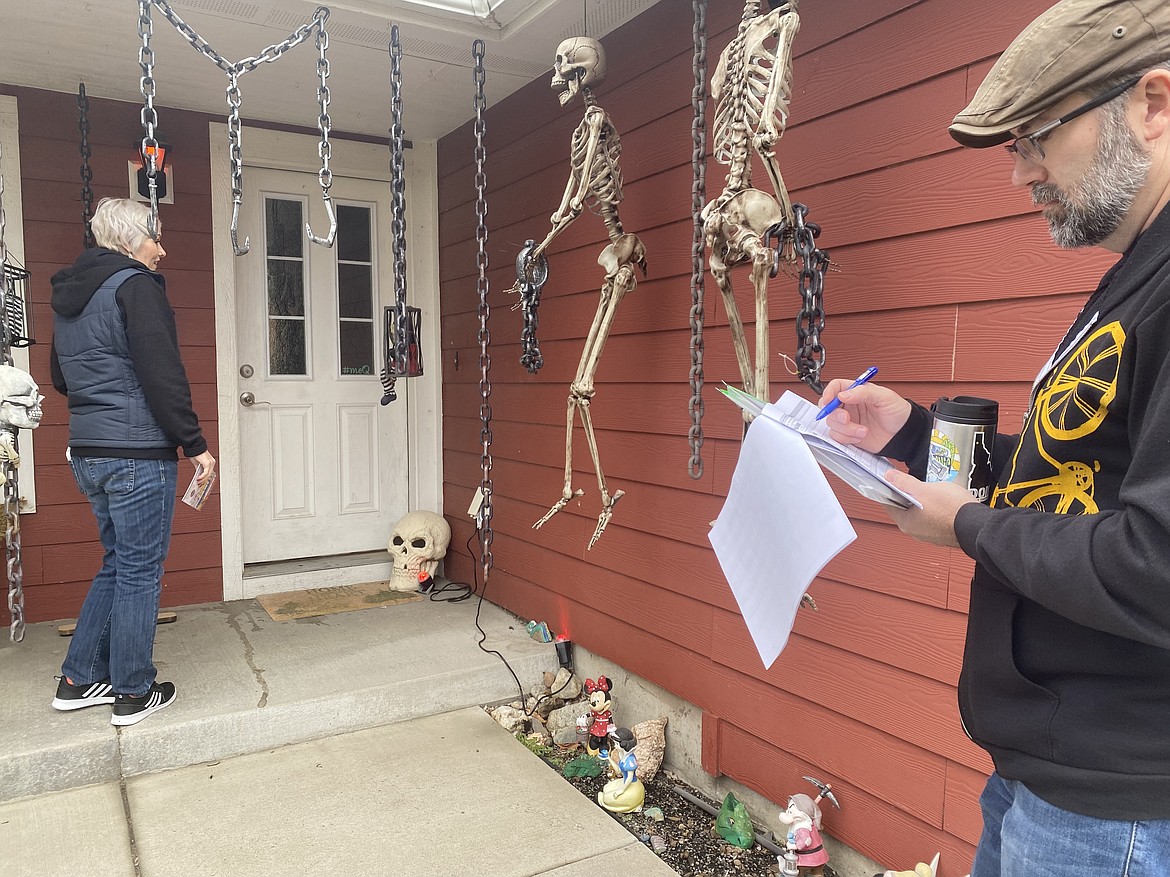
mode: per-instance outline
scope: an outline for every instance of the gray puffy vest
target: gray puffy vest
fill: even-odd
[[[54,344],[69,391],[70,429],[69,444],[73,447],[124,449],[174,448],[177,442],[169,438],[157,422],[146,399],[131,360],[123,315],[116,301],[116,293],[121,284],[134,275],[144,272],[133,267],[114,272],[98,289],[80,314],[74,318],[54,314]]]

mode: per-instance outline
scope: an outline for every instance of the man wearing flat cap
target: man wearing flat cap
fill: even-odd
[[[1170,0],[1062,0],[1030,24],[1008,47],[949,130],[966,147],[1006,147],[1014,185],[1027,188],[1061,248],[1101,247],[1120,254],[1037,376],[1020,436],[998,435],[992,457],[998,484],[986,506],[955,482],[924,483],[933,413],[879,385],[831,381],[820,404],[840,395],[842,404],[828,419],[833,438],[907,462],[910,474],[892,469],[888,480],[918,498],[923,508],[890,511],[901,530],[920,540],[960,548],[976,561],[958,702],[967,734],[991,754],[995,767],[981,798],[985,824],[970,877],[1170,877],[1170,208]]]

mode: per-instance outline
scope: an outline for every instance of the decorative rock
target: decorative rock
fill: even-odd
[[[650,782],[656,775],[663,761],[665,746],[665,728],[668,722],[668,717],[660,718],[639,723],[631,729],[637,741],[634,751],[638,764],[638,778],[645,782]]]
[[[525,728],[529,717],[522,711],[510,706],[501,706],[493,710],[490,714],[494,720],[510,733],[514,733]]]
[[[556,743],[567,744],[576,743],[576,721],[579,716],[588,714],[589,710],[588,705],[584,703],[571,703],[554,710],[546,717],[546,726]]]
[[[650,843],[652,848],[655,853],[660,854],[664,852],[668,847],[666,841],[661,837],[657,835],[652,835],[650,838]]]
[[[582,694],[582,685],[580,681],[569,669],[561,667],[549,686],[549,690],[554,693],[554,696],[565,702],[576,700]]]
[[[660,822],[664,821],[664,815],[662,809],[656,806],[652,806],[644,809],[644,815],[656,822]]]

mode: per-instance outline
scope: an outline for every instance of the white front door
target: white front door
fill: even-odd
[[[250,253],[235,260],[242,536],[244,564],[384,549],[392,524],[408,510],[407,399],[410,381],[397,381],[398,401],[380,405],[384,306],[393,304],[394,296],[387,193],[384,184],[334,177],[331,191],[339,220],[333,248],[318,247],[305,237],[306,220],[320,237],[329,231],[316,174],[256,168],[246,173],[239,241],[250,235]]]

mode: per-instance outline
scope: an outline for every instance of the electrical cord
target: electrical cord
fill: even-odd
[[[471,593],[478,593],[479,598],[474,623],[481,636],[476,644],[485,653],[495,655],[504,665],[516,683],[520,695],[519,699],[522,705],[526,703],[527,698],[520,680],[504,656],[498,651],[483,647],[487,636],[480,623],[479,618],[486,591],[486,581],[481,589],[478,575],[479,567],[473,564],[473,577],[474,585],[470,586],[464,583],[451,583],[465,589],[470,588],[470,592],[460,599],[467,599]],[[567,687],[575,676],[575,671],[572,667],[568,667],[569,675],[565,683],[559,688],[536,700],[530,711],[522,707],[522,711],[526,717],[531,717],[535,712],[537,707],[544,701],[550,699]],[[474,556],[471,546],[472,540],[476,534],[474,530],[465,544],[470,558],[474,561]]]

